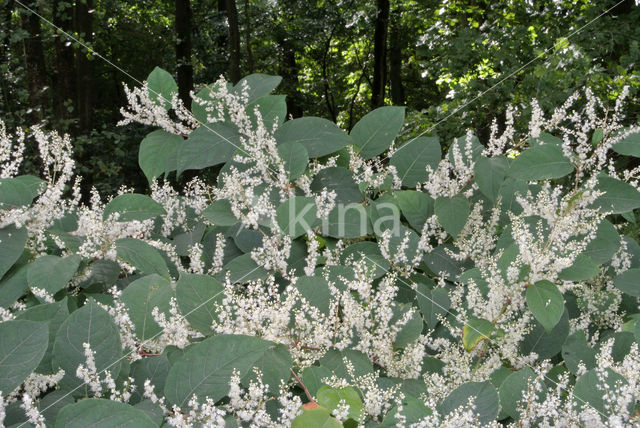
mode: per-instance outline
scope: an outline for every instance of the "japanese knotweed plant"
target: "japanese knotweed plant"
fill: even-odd
[[[136,194],[125,188],[106,198],[93,191],[88,204],[81,204],[70,138],[37,128],[27,133],[0,128],[0,420],[5,426],[194,426],[315,427],[638,426],[640,389],[640,248],[635,237],[620,234],[636,223],[635,209],[640,208],[639,168],[625,168],[640,158],[640,126],[623,127],[624,93],[611,107],[597,100],[586,89],[552,112],[543,112],[534,101],[529,130],[514,129],[517,108],[509,108],[501,134],[495,124],[490,140],[482,143],[470,132],[447,144],[445,154],[437,137],[402,138],[404,109],[384,106],[367,114],[347,133],[326,119],[309,117],[287,120],[284,96],[270,95],[282,79],[255,73],[233,86],[221,80],[194,93],[191,111],[178,100],[176,84],[168,73],[156,68],[142,88],[127,89],[129,104],[123,120],[159,127],[140,143],[139,164],[149,181],[149,194]],[[43,178],[19,174],[26,137],[35,139],[40,149]],[[214,183],[196,177],[180,190],[171,186],[184,172],[208,169]]]

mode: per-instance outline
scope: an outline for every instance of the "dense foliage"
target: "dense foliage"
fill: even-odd
[[[138,86],[157,64],[177,76],[182,93],[200,89],[223,74],[234,85],[242,76],[257,72],[284,76],[277,93],[287,96],[288,111],[293,117],[316,116],[329,119],[348,131],[375,106],[388,105],[406,106],[407,131],[416,134],[428,128],[446,144],[466,129],[471,129],[484,145],[488,139],[494,116],[502,127],[509,104],[525,109],[535,97],[545,110],[558,106],[578,88],[589,87],[600,99],[615,99],[626,84],[630,87],[630,102],[624,106],[631,124],[638,117],[638,62],[640,58],[640,9],[634,0],[453,0],[449,1],[417,0],[4,0],[0,6],[0,114],[9,128],[38,124],[72,134],[78,171],[84,177],[82,188],[84,201],[94,185],[101,193],[112,194],[123,184],[145,192],[145,179],[135,164],[138,143],[149,130],[135,125],[115,131],[119,108],[128,103],[120,82]],[[37,174],[35,143],[27,144],[26,171]],[[526,128],[528,113],[517,125]],[[190,6],[190,15],[182,11]]]
[[[129,103],[122,120],[156,127],[140,144],[138,162],[150,186],[150,195],[123,188],[108,197],[92,192],[89,204],[81,203],[70,138],[36,127],[32,131],[39,148],[42,178],[20,174],[25,134],[0,127],[0,300],[2,320],[0,327],[0,419],[6,426],[292,426],[296,427],[413,426],[637,426],[640,407],[640,247],[635,238],[640,168],[620,168],[640,156],[640,126],[625,126],[626,87],[615,101],[600,101],[589,89],[573,94],[561,107],[546,112],[533,101],[526,132],[518,132],[513,124],[524,119],[517,108],[508,108],[503,132],[493,126],[486,146],[471,132],[447,142],[431,136],[406,137],[404,107],[386,106],[364,115],[348,133],[326,118],[306,117],[284,121],[287,109],[284,96],[270,95],[282,79],[255,73],[233,85],[221,79],[197,93],[189,110],[178,97],[178,86],[168,72],[156,67],[142,87],[125,89]],[[175,176],[192,176],[183,188],[174,188]]]

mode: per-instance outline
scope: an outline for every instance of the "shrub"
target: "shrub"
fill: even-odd
[[[495,129],[484,147],[470,132],[450,143],[444,157],[436,136],[399,140],[405,110],[386,106],[364,116],[349,135],[327,120],[309,117],[285,121],[285,97],[270,94],[281,78],[255,74],[232,86],[221,80],[195,94],[192,112],[180,105],[174,80],[165,72],[156,68],[143,87],[127,90],[130,104],[123,119],[159,127],[140,142],[139,164],[150,184],[149,196],[123,189],[105,200],[94,190],[89,204],[81,204],[69,137],[34,129],[43,167],[43,178],[18,174],[25,137],[19,130],[13,137],[0,127],[0,257],[0,388],[3,399],[0,417],[7,424],[57,425],[208,426],[630,426],[637,424],[640,392],[639,314],[640,248],[634,237],[621,235],[640,206],[637,169],[620,169],[616,163],[640,155],[640,127],[622,128],[624,93],[610,109],[585,90],[546,116],[534,101],[529,129],[519,133],[513,125],[517,110],[511,108],[502,134]],[[194,170],[218,177],[213,183],[196,178],[178,190],[166,178]]]

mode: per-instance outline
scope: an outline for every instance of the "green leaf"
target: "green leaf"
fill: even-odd
[[[579,409],[582,409],[589,405],[603,415],[607,415],[611,414],[611,409],[608,410],[605,406],[605,401],[604,397],[606,384],[606,390],[613,392],[618,388],[627,384],[626,379],[609,368],[606,368],[606,378],[600,380],[596,369],[590,370],[580,376],[576,381],[572,396],[572,399]]]
[[[413,313],[407,322],[401,327],[396,336],[394,342],[394,348],[398,349],[402,349],[417,340],[421,335],[423,328],[423,320],[418,311],[411,304],[402,304],[396,306],[393,311],[394,315],[391,321],[392,324],[400,320],[407,313],[413,309]]]
[[[503,156],[498,156],[489,158],[482,156],[477,159],[474,168],[474,178],[481,192],[494,203],[497,200],[501,186],[504,181],[509,165],[507,158]]]
[[[289,180],[294,180],[300,177],[306,170],[309,159],[307,149],[301,144],[297,142],[289,142],[278,145],[278,153],[284,164],[285,171],[287,172],[287,176]]]
[[[87,365],[83,343],[88,343],[95,354],[95,363],[97,371],[108,370],[113,378],[117,378],[121,366],[122,348],[118,326],[114,322],[109,314],[90,299],[83,307],[71,313],[67,319],[61,325],[56,335],[53,350],[52,366],[54,371],[61,367],[65,372],[64,378],[60,382],[61,387],[69,390],[75,388],[83,383],[76,375],[76,370],[79,364]],[[84,395],[86,387],[75,390],[75,395]]]
[[[37,305],[17,313],[16,318],[17,319],[48,323],[48,346],[45,354],[36,370],[40,373],[48,373],[53,372],[51,364],[52,352],[56,334],[60,326],[69,314],[67,298],[60,301],[49,304],[43,304]]]
[[[338,420],[331,416],[329,410],[324,407],[319,406],[315,403],[308,403],[304,405],[302,414],[296,417],[292,422],[291,428],[342,428],[343,426]]]
[[[179,145],[176,151],[176,165],[177,175],[179,176],[186,170],[198,170],[217,165],[230,161],[238,149],[242,150],[242,144],[240,140],[240,136],[235,126],[222,122],[218,122],[210,124],[204,125],[192,131],[186,141]]]
[[[419,183],[427,181],[429,175],[425,166],[430,166],[432,170],[436,170],[441,159],[441,148],[437,137],[422,137],[411,140],[407,143],[399,148],[392,156],[389,164],[395,167],[399,177],[402,181],[402,185],[409,188],[414,187]]]
[[[614,225],[607,220],[602,220],[598,226],[595,238],[589,242],[583,254],[589,257],[596,264],[600,265],[609,261],[618,250],[620,247],[620,237]]]
[[[167,266],[163,258],[157,249],[144,242],[134,238],[121,238],[116,241],[116,247],[117,257],[128,264],[134,267],[142,274],[149,274],[156,273],[168,279],[169,273]]]
[[[353,177],[352,172],[345,168],[339,167],[329,167],[321,170],[314,178],[310,186],[311,190],[316,194],[320,194],[325,187],[329,191],[336,191],[336,204],[340,204],[359,203],[363,201],[364,197]]]
[[[345,404],[349,406],[348,418],[358,421],[360,420],[361,413],[364,407],[359,395],[357,391],[350,386],[341,388],[334,388],[324,385],[317,392],[317,396],[318,404],[326,408],[331,412],[336,412],[341,401]]]
[[[163,130],[157,130],[148,134],[141,142],[138,155],[138,163],[150,184],[155,179],[162,175],[177,169],[176,160],[176,152],[179,146],[184,143],[184,138],[167,132]]]
[[[571,266],[563,270],[558,274],[558,278],[561,280],[578,282],[589,279],[600,273],[598,265],[592,261],[590,257],[584,254],[579,254],[576,258]]]
[[[265,278],[267,275],[267,271],[262,267],[256,264],[254,260],[251,258],[251,254],[245,254],[235,258],[225,265],[223,270],[220,275],[220,277],[223,281],[226,277],[226,273],[229,272],[230,276],[229,278],[232,283],[245,283],[256,280]]]
[[[47,323],[23,320],[12,320],[0,323],[0,391],[7,395],[20,385],[38,366],[46,352],[49,339]]]
[[[403,215],[414,230],[421,233],[425,222],[434,213],[434,201],[428,194],[413,190],[406,190],[404,191],[398,191],[394,192],[394,196],[398,204]]]
[[[423,400],[418,399],[411,395],[405,395],[405,397],[402,401],[402,406],[395,406],[385,414],[382,424],[374,426],[381,428],[395,428],[399,426],[414,426],[412,424],[419,424],[427,416],[432,415],[432,410],[425,405]],[[399,413],[403,417],[399,418]]]
[[[215,402],[226,396],[229,390],[229,382],[234,370],[238,371],[242,380],[252,373],[252,367],[262,366],[269,371],[263,371],[266,382],[269,377],[272,382],[280,379],[287,380],[290,374],[291,360],[288,349],[284,345],[280,345],[254,337],[237,335],[219,335],[207,339],[187,349],[183,356],[173,364],[168,374],[164,391],[168,403],[184,407],[195,393],[201,400],[207,395]],[[278,391],[278,385],[271,385],[270,391]]]
[[[551,144],[544,144],[529,148],[516,157],[509,169],[508,174],[511,178],[528,181],[560,178],[570,174],[573,170],[573,166],[569,160],[565,157],[561,147]]]
[[[550,359],[555,356],[560,352],[565,341],[569,334],[569,320],[568,311],[565,310],[560,320],[549,334],[539,322],[535,321],[533,325],[533,329],[525,335],[524,339],[520,343],[520,351],[523,355],[527,355],[531,353],[536,353],[538,357],[537,361],[541,361],[545,359]]]
[[[231,226],[237,223],[238,219],[234,215],[232,211],[230,202],[226,199],[220,199],[215,201],[204,210],[201,214],[203,217],[210,221],[215,225],[220,226]]]
[[[464,195],[457,195],[451,198],[440,197],[435,200],[434,210],[439,222],[450,235],[455,239],[465,225],[470,212],[469,202]]]
[[[469,317],[468,323],[463,326],[462,342],[464,347],[468,352],[474,349],[481,340],[489,339],[494,330],[493,324],[487,320],[474,317]]]
[[[0,307],[8,308],[16,302],[21,297],[25,294],[28,285],[27,276],[28,265],[24,265],[15,266],[15,269],[10,270],[0,282]]]
[[[83,428],[87,427],[106,428],[118,427],[143,428],[157,428],[157,425],[144,412],[124,403],[98,398],[92,398],[79,401],[79,402],[65,406],[58,415],[55,426],[57,428]]]
[[[208,335],[212,334],[212,324],[217,318],[216,314],[215,303],[220,304],[223,298],[224,287],[219,281],[208,275],[189,274],[182,272],[176,286],[176,295],[177,301],[180,311],[185,317],[191,326],[203,334]]]
[[[146,357],[133,362],[131,364],[129,376],[135,380],[136,389],[132,395],[132,403],[142,400],[144,391],[144,384],[146,379],[150,380],[151,384],[155,386],[155,391],[159,392],[164,391],[165,381],[171,365],[166,355],[162,355]]]
[[[283,233],[289,236],[293,239],[297,238],[312,229],[317,219],[317,208],[313,197],[294,196],[282,203],[276,210],[276,218],[278,225]]]
[[[0,278],[3,277],[20,257],[24,249],[28,239],[28,235],[25,227],[17,228],[13,225],[10,225],[0,229]]]
[[[434,329],[439,322],[438,316],[446,316],[451,304],[447,291],[442,288],[431,289],[423,283],[417,281],[416,299],[421,312],[429,328]]]
[[[275,136],[277,143],[281,144],[289,142],[297,142],[303,145],[307,149],[309,157],[314,158],[324,156],[335,152],[352,143],[351,137],[329,120],[316,117],[304,117],[287,121],[276,131]]]
[[[596,365],[596,351],[588,345],[584,331],[578,330],[567,338],[562,347],[562,355],[564,363],[569,370],[576,376],[579,372],[579,364],[582,363],[588,369],[593,369]]]
[[[358,262],[364,260],[369,269],[373,272],[374,279],[380,277],[388,271],[390,264],[382,255],[379,247],[376,243],[369,241],[355,242],[344,249],[340,256],[340,262],[344,265],[350,266],[354,262]]]
[[[282,81],[282,77],[258,73],[254,73],[243,78],[233,87],[232,92],[238,95],[245,92],[245,84],[248,89],[246,93],[248,97],[248,103],[252,103],[252,102],[270,94],[280,83]]]
[[[122,292],[121,300],[124,304],[135,327],[136,335],[143,341],[154,337],[162,331],[161,327],[156,323],[152,315],[153,308],[158,306],[158,310],[168,316],[170,306],[169,302],[173,295],[173,291],[169,282],[164,278],[156,274],[151,274],[138,279],[130,283]]]
[[[331,298],[331,294],[329,290],[329,286],[327,282],[323,277],[317,276],[303,276],[298,278],[294,286],[305,300],[312,306],[316,307],[324,314],[328,316],[329,314],[329,306]]]
[[[123,222],[136,220],[140,221],[153,218],[167,214],[162,205],[157,202],[147,195],[132,193],[126,193],[115,197],[105,206],[103,214],[103,221],[113,214],[119,213],[118,221]]]
[[[247,105],[246,110],[247,113],[251,119],[255,128],[258,124],[255,112],[256,108],[259,112],[261,117],[261,122],[269,133],[273,129],[274,125],[281,125],[286,119],[287,108],[285,100],[285,95],[267,95],[256,100]]]
[[[619,154],[624,155],[636,157],[640,157],[640,131],[635,131],[637,132],[631,133],[612,146],[611,149]]]
[[[528,391],[528,384],[536,378],[535,372],[530,367],[526,367],[518,371],[511,373],[502,383],[499,388],[499,395],[502,412],[515,420],[519,420],[520,414],[519,406],[525,405],[522,401],[526,392]]]
[[[469,382],[462,385],[455,389],[438,407],[439,412],[445,416],[462,405],[463,409],[468,407],[470,397],[475,397],[475,404],[474,413],[476,414],[481,425],[486,425],[494,421],[498,415],[499,405],[499,399],[498,394],[493,386],[488,380],[484,382]]]
[[[600,208],[604,212],[609,212],[615,214],[621,214],[635,209],[640,207],[640,193],[636,188],[629,184],[620,180],[611,177],[605,174],[601,174],[598,178],[598,183],[594,190],[604,192],[594,203],[594,207]]]
[[[26,206],[30,205],[33,199],[29,193],[27,186],[14,178],[0,178],[0,209],[5,210],[10,210],[14,208]]]
[[[617,276],[614,280],[614,286],[626,294],[636,297],[640,297],[640,268],[632,268],[634,269],[629,269],[622,273]]]
[[[166,71],[156,66],[153,71],[148,75],[147,79],[148,91],[150,99],[160,106],[167,110],[171,109],[171,101],[174,94],[178,93],[178,87],[172,76]]]
[[[49,294],[53,295],[66,286],[73,277],[79,267],[81,260],[80,256],[74,254],[64,258],[58,256],[48,255],[43,255],[28,265],[27,278],[30,287],[35,287],[43,289]]]
[[[556,285],[543,279],[528,287],[526,291],[526,299],[527,305],[536,319],[545,329],[549,334],[559,321],[564,311],[564,299],[562,294],[558,289]]]
[[[356,124],[351,131],[350,135],[359,149],[359,153],[365,160],[370,159],[382,153],[390,147],[393,141],[398,135],[402,127],[404,121],[405,107],[386,106],[378,108],[367,114],[361,119]]]

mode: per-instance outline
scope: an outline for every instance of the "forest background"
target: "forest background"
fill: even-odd
[[[89,0],[2,0],[0,11],[0,71],[2,75],[0,113],[8,128],[41,124],[73,135],[75,156],[85,191],[94,186],[102,193],[112,193],[123,184],[144,192],[147,182],[136,164],[139,142],[150,130],[138,125],[115,127],[121,118],[119,108],[127,105],[123,84],[137,86],[158,65],[176,75],[181,98],[189,105],[188,93],[214,81],[222,74],[233,84],[249,73],[263,73],[283,76],[278,93],[286,96],[289,118],[311,115],[328,118],[348,130],[367,112],[382,105],[402,105],[407,107],[406,131],[416,135],[425,131],[447,141],[471,128],[483,143],[488,139],[492,119],[503,125],[508,104],[525,108],[535,98],[546,111],[560,104],[577,89],[588,87],[600,98],[615,99],[626,84],[631,87],[631,102],[627,103],[627,118],[637,124],[640,105],[638,101],[640,48],[640,8],[634,0],[448,0]],[[27,152],[27,170],[38,166]],[[35,142],[26,150],[37,151]],[[98,52],[112,64],[94,55]]]

